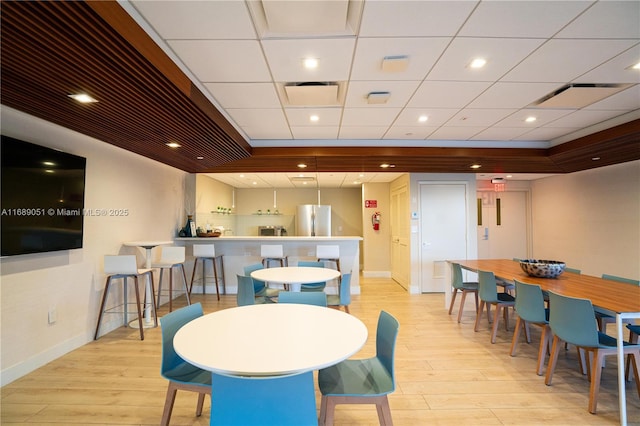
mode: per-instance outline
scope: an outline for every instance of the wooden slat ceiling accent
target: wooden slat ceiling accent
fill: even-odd
[[[473,148],[331,147],[252,148],[205,96],[121,7],[116,1],[70,2],[1,1],[2,60],[1,65],[2,104],[191,173],[258,172],[297,172],[300,161],[307,164],[307,172],[344,171],[379,172],[381,162],[393,164],[392,172],[452,172],[475,173],[469,166],[474,163],[483,164],[481,172],[534,173],[566,173],[640,159],[640,120],[635,121],[548,149]],[[80,105],[66,96],[80,91],[86,92],[100,101],[94,104]],[[171,150],[165,144],[174,141],[183,145],[179,150]],[[601,157],[601,161],[593,161],[592,157]]]

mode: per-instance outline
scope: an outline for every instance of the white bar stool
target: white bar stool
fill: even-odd
[[[288,257],[283,254],[283,245],[261,245],[261,251],[262,263],[265,268],[269,267],[270,261],[279,262],[281,267],[288,266]]]
[[[191,305],[184,266],[185,258],[185,247],[170,246],[166,247],[161,247],[161,256],[159,261],[152,263],[151,268],[160,268],[160,276],[157,294],[157,306],[160,306],[160,300],[162,289],[163,274],[165,270],[169,272],[169,288],[168,292],[169,296],[169,312],[172,312],[173,291],[179,291],[173,289],[173,272],[174,268],[181,268],[185,295],[187,301],[187,305]]]
[[[104,313],[124,313],[124,325],[128,326],[128,312],[127,308],[129,304],[134,304],[128,302],[128,297],[127,278],[134,278],[137,313],[141,340],[144,340],[143,322],[143,317],[141,308],[138,281],[139,276],[149,275],[152,294],[154,290],[153,275],[151,269],[138,269],[135,255],[104,255],[104,272],[108,274],[100,307],[100,311],[94,336],[94,340],[97,340],[102,318]],[[123,279],[123,303],[110,308],[105,309],[106,303],[113,279]],[[154,298],[152,297],[150,302],[153,307],[154,321],[154,325],[157,326],[157,312]],[[124,307],[122,311],[116,310],[120,307]],[[144,302],[146,304],[146,296]]]
[[[198,260],[202,260],[202,294],[205,295],[206,279],[206,275],[205,271],[206,267],[206,261],[211,259],[217,296],[217,300],[220,300],[220,295],[218,281],[219,282],[217,264],[219,259],[220,263],[221,275],[222,279],[223,293],[226,293],[223,257],[222,255],[216,255],[215,250],[215,246],[212,244],[193,244],[193,256],[195,257],[193,270],[189,290],[189,294],[191,294],[198,262]]]
[[[337,271],[340,271],[340,253],[338,245],[318,245],[316,248],[317,261],[328,261],[335,262]]]

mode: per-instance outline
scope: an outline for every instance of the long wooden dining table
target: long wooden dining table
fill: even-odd
[[[478,260],[449,260],[448,263],[458,263],[464,269],[474,272],[481,270],[493,272],[495,276],[510,282],[516,279],[521,282],[539,285],[543,291],[549,291],[566,296],[587,299],[596,307],[606,310],[616,317],[616,335],[618,342],[618,350],[617,354],[620,421],[621,425],[627,425],[626,412],[625,378],[623,348],[623,323],[625,319],[640,318],[640,286],[622,283],[597,277],[565,271],[556,278],[540,278],[530,276],[522,270],[518,261],[507,259],[480,259]]]

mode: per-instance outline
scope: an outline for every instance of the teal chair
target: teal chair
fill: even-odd
[[[318,306],[327,307],[327,295],[323,292],[295,292],[283,291],[279,293],[278,303],[288,303],[303,304],[314,305]]]
[[[590,393],[588,409],[590,413],[595,414],[604,358],[608,355],[617,355],[617,340],[597,330],[593,307],[590,300],[563,296],[549,291],[550,314],[549,323],[554,335],[549,363],[546,374],[545,385],[551,385],[552,379],[562,341],[571,344],[593,355],[585,358],[592,361],[586,365],[590,378]],[[625,354],[633,358],[633,368],[635,376],[638,394],[640,395],[640,382],[638,373],[640,369],[640,345],[633,345],[625,342],[623,349]]]
[[[280,290],[268,287],[267,283],[263,281],[254,279],[252,278],[254,285],[254,290],[255,296],[260,297],[265,297],[269,298],[278,296],[279,291]],[[243,268],[245,276],[250,276],[253,271],[265,268],[260,262],[256,264],[248,265]]]
[[[564,271],[567,272],[569,272],[577,274],[581,274],[581,270],[579,269],[569,267],[565,267]]]
[[[352,273],[344,273],[339,282],[339,295],[327,295],[327,305],[330,307],[338,307],[336,308],[344,307],[345,311],[349,314],[349,306],[351,302],[351,292],[350,287],[351,277]]]
[[[211,395],[211,373],[186,362],[175,351],[173,345],[174,336],[179,329],[189,322],[204,315],[201,303],[194,303],[165,315],[160,320],[161,327],[162,345],[161,375],[169,381],[162,418],[161,425],[169,425],[171,415],[177,391],[182,390],[197,392],[198,396],[196,415],[201,416],[205,394]]]
[[[615,318],[609,311],[601,310],[597,306],[594,310],[599,330],[606,333],[606,325],[610,323],[615,323]],[[608,274],[602,274],[602,278],[609,280],[632,285],[640,286],[640,281],[632,279],[616,276]],[[627,319],[623,321],[628,323],[633,321],[631,319]]]
[[[463,275],[461,266],[457,263],[451,263],[452,281],[451,283],[452,287],[452,293],[449,311],[449,315],[451,315],[455,302],[458,291],[462,293],[457,320],[460,324],[467,293],[473,293],[475,298],[476,314],[478,309],[478,282],[463,282]]]
[[[500,311],[504,310],[505,329],[508,331],[508,308],[513,308],[515,305],[515,298],[511,295],[505,292],[498,293],[496,280],[493,272],[483,271],[478,271],[478,278],[479,288],[478,293],[480,300],[480,305],[477,312],[474,331],[478,331],[480,322],[484,308],[487,307],[487,313],[489,321],[491,322],[490,315],[490,307],[495,305],[495,310],[491,338],[491,344],[495,343],[497,332]]]
[[[537,375],[543,375],[544,363],[547,351],[549,350],[551,338],[551,330],[549,326],[549,311],[545,306],[544,296],[540,286],[533,284],[528,284],[515,280],[515,289],[516,293],[515,302],[515,310],[518,315],[512,341],[510,355],[515,356],[521,330],[524,329],[527,343],[531,342],[529,327],[530,324],[541,327],[541,338],[538,353]]]
[[[275,303],[270,297],[262,296],[256,296],[254,286],[254,281],[251,277],[247,276],[237,275],[237,305],[240,306],[269,303]]]
[[[319,292],[324,291],[326,286],[326,282],[318,282],[316,283],[311,283],[301,284],[301,292]],[[302,267],[312,267],[323,268],[325,267],[324,262],[320,261],[299,261],[297,266]]]
[[[382,310],[378,320],[376,338],[376,357],[355,360],[349,359],[327,368],[320,370],[318,374],[318,385],[322,395],[319,421],[321,425],[333,425],[335,406],[339,404],[375,404],[380,424],[392,425],[392,418],[387,396],[395,390],[394,354],[399,327],[398,321],[391,315]]]

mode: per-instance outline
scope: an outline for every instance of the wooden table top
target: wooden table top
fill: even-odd
[[[617,313],[640,313],[640,286],[618,282],[597,277],[565,271],[556,278],[543,278],[531,277],[522,270],[518,262],[508,259],[482,259],[480,260],[450,260],[451,263],[458,263],[465,269],[476,271],[480,270],[493,272],[498,277],[511,281],[515,279],[521,282],[540,285],[541,289],[572,297],[590,299],[593,305]]]

